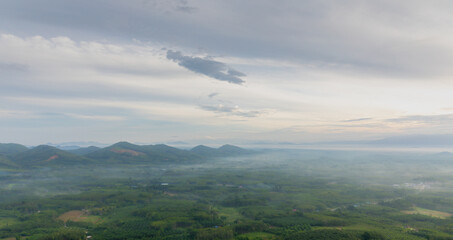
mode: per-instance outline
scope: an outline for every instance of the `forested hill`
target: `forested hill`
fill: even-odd
[[[179,163],[199,161],[211,158],[236,156],[253,153],[253,151],[230,145],[224,145],[218,148],[213,148],[200,145],[189,150],[180,149],[163,144],[149,145],[138,145],[127,142],[119,142],[104,148],[100,148],[92,146],[88,147],[68,150],[64,150],[48,145],[42,145],[32,148],[28,148],[19,144],[0,144],[0,166],[7,167],[19,167],[24,168],[46,166],[61,166],[83,164],[114,164],[137,163]]]
[[[19,144],[11,143],[0,143],[0,154],[3,155],[12,155],[29,150],[27,147]]]

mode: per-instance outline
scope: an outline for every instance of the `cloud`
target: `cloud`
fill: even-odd
[[[187,6],[176,6],[175,10],[176,9],[178,11],[179,11],[187,13],[191,13],[196,10],[196,8]]]
[[[359,118],[357,119],[350,119],[342,121],[343,122],[357,122],[370,120],[373,118]]]
[[[71,118],[88,120],[111,121],[119,121],[127,119],[123,116],[110,115],[88,114],[67,113],[63,112],[50,112],[28,111],[11,110],[5,109],[0,109],[0,116],[3,118],[18,119],[16,120],[23,119],[41,119],[52,118],[52,119]]]
[[[163,11],[171,12],[172,10],[186,13],[191,13],[197,9],[197,8],[190,6],[186,0],[167,0],[163,1],[159,0],[143,0],[143,6],[146,7],[150,7],[160,9]]]
[[[239,77],[247,76],[243,73],[238,71],[231,68],[224,63],[205,58],[186,56],[182,55],[181,52],[177,51],[167,50],[167,58],[176,62],[181,66],[185,68],[194,72],[202,74],[221,81],[225,81],[236,84],[241,84],[246,82]]]
[[[450,124],[453,120],[453,114],[440,114],[438,115],[415,115],[405,116],[397,118],[387,119],[386,121],[388,122],[401,123],[415,123],[442,124]]]
[[[228,106],[221,104],[215,106],[209,105],[205,105],[199,106],[204,110],[209,111],[217,113],[221,113],[238,116],[250,118],[257,117],[263,114],[263,112],[262,111],[250,110],[249,111],[240,109],[238,106]]]
[[[107,115],[89,115],[77,114],[67,113],[66,116],[69,117],[80,119],[89,120],[108,121],[121,121],[127,119],[123,116]]]
[[[28,66],[24,64],[15,63],[1,62],[0,63],[0,72],[6,71],[11,72],[9,71],[20,72],[25,72],[28,70]]]
[[[210,94],[207,96],[210,98],[212,98],[219,95],[219,93],[215,92]]]
[[[149,68],[148,66],[127,66],[121,65],[122,66],[113,65],[108,66],[110,65],[103,64],[105,65],[93,66],[93,70],[100,72],[100,73],[113,74],[129,75],[146,76],[165,76],[166,73],[162,70]]]
[[[286,1],[278,6],[272,0],[252,1],[224,1],[142,0],[100,0],[96,1],[84,0],[65,2],[58,0],[6,0],[0,2],[0,15],[4,21],[0,21],[0,29],[14,33],[29,32],[33,34],[54,35],[70,33],[72,38],[97,39],[114,38],[124,40],[136,39],[155,42],[168,43],[168,46],[192,49],[203,48],[217,54],[236,57],[261,58],[307,63],[322,69],[348,70],[373,75],[419,78],[451,75],[453,59],[450,53],[453,46],[451,39],[449,19],[453,6],[446,1],[433,4],[420,0],[413,0],[410,4],[391,0],[359,2],[350,0],[340,2],[329,0]]]
[[[11,118],[15,119],[20,118],[30,118],[35,117],[30,111],[16,110],[4,109],[0,109],[0,116],[2,119]]]
[[[306,126],[307,135],[294,134],[294,139],[331,139],[333,130],[343,129],[346,133],[340,137],[352,138],[406,131],[412,133],[453,132],[452,117],[423,115],[448,113],[443,108],[450,107],[452,82],[446,77],[453,73],[452,63],[453,35],[449,33],[452,5],[445,2],[431,5],[425,1],[415,0],[410,4],[387,0],[368,2],[349,0],[340,3],[330,0],[287,1],[282,5],[269,0],[256,1],[142,0],[87,0],[71,1],[49,0],[0,0],[1,31],[12,35],[0,35],[0,101],[11,110],[0,114],[11,119],[30,111],[71,113],[85,119],[94,116],[125,116],[124,124],[120,121],[85,126],[93,133],[99,126],[106,130],[110,123],[137,127],[137,135],[146,139],[151,134],[156,137],[183,132],[189,137],[206,128],[205,134],[217,136],[224,134],[226,128],[257,129],[276,129],[300,124]],[[139,128],[137,122],[148,128],[147,119],[180,122],[180,128],[163,129],[159,136]],[[12,128],[50,132],[48,128],[39,126],[34,121],[22,122],[12,120],[3,124],[0,132],[8,131],[13,136]],[[52,121],[52,127],[66,126],[67,121],[58,122],[50,116],[42,121]],[[206,52],[219,57],[214,59],[188,53]],[[211,81],[203,81],[200,76],[187,70],[216,79]],[[53,99],[41,105],[36,99],[49,97]],[[231,118],[244,120],[243,124],[231,124]],[[65,99],[74,99],[73,105],[63,104]],[[413,114],[394,119],[396,113]],[[199,125],[196,129],[186,128],[188,124]],[[350,119],[352,115],[372,118]],[[16,100],[24,96],[31,97],[25,101]],[[92,107],[82,107],[81,102],[86,102]],[[237,87],[245,81],[248,87]],[[219,84],[219,80],[234,84]],[[384,126],[371,126],[367,124],[381,124]],[[267,117],[257,117],[264,113]]]
[[[80,97],[107,99],[149,100],[188,103],[193,96],[199,96],[198,92],[177,89],[181,86],[195,86],[186,79],[193,79],[197,76],[187,76],[187,72],[169,60],[161,57],[162,52],[159,46],[140,44],[128,45],[91,41],[79,41],[64,37],[47,38],[42,36],[21,37],[14,35],[0,33],[0,81],[0,96],[49,96],[61,98]],[[192,105],[197,106],[196,100]],[[196,89],[202,89],[198,85]]]

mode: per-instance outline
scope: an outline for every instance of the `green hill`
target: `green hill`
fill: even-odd
[[[226,144],[218,148],[213,148],[202,145],[199,145],[191,149],[190,151],[201,156],[206,157],[225,157],[243,155],[252,153],[252,151],[241,148],[236,146]]]
[[[29,150],[30,149],[22,145],[14,143],[0,143],[0,154],[5,155],[12,155]]]
[[[61,150],[51,146],[45,145],[41,145],[27,151],[16,154],[11,157],[12,161],[17,164],[23,167],[33,167],[44,166],[65,165],[86,164],[91,162],[89,159]]]
[[[6,156],[2,155],[0,155],[0,168],[13,168],[18,166],[13,162]]]
[[[120,162],[141,161],[146,161],[146,154],[142,151],[141,146],[133,144],[126,142],[119,142],[112,145],[87,154],[85,156],[92,159],[96,160],[98,162]]]
[[[176,148],[163,144],[158,144],[156,145],[147,145],[143,146],[143,150],[152,158],[166,161],[187,161],[191,160],[200,159],[200,156],[189,151]]]
[[[214,156],[218,154],[217,151],[217,149],[209,147],[202,145],[198,145],[190,150],[191,152],[204,156]]]
[[[137,145],[126,142],[119,142],[108,147],[89,153],[85,156],[95,160],[101,161],[116,162],[153,162],[172,161],[177,162],[182,161],[193,160],[201,157],[195,154],[188,151],[179,149],[162,144],[154,145]]]
[[[76,149],[66,150],[66,151],[74,154],[83,156],[84,155],[100,150],[101,148],[95,146],[91,146],[89,147],[84,147]]]
[[[226,144],[217,149],[220,154],[224,156],[233,156],[247,154],[251,153],[251,151],[235,146],[227,144]]]

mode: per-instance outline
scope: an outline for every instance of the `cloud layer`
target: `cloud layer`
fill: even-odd
[[[212,54],[266,58],[310,64],[316,67],[358,72],[362,74],[413,78],[447,76],[451,75],[453,40],[449,30],[453,21],[450,17],[453,7],[449,1],[441,1],[431,4],[421,0],[415,0],[410,3],[387,0],[375,2],[367,2],[352,0],[339,2],[331,0],[288,1],[278,4],[271,0],[265,0],[257,2],[230,1],[226,3],[222,1],[138,0],[123,1],[119,0],[103,0],[95,1],[83,0],[70,2],[57,0],[8,0],[0,2],[0,30],[37,35],[65,35],[75,38],[137,40],[165,43],[169,48],[202,49]]]
[[[409,2],[348,0],[340,2],[331,0],[285,1],[278,4],[273,1],[129,0],[66,1],[56,0],[6,0],[0,2],[0,140],[33,143],[70,141],[77,140],[107,142],[130,140],[144,142],[181,141],[202,143],[206,141],[230,142],[271,140],[287,142],[371,139],[404,134],[453,134],[451,123],[453,111],[452,82],[450,78],[453,73],[453,36],[451,32],[453,4],[445,0],[434,4],[419,0]]]

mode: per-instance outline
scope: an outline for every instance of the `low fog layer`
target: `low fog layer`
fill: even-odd
[[[448,188],[453,185],[453,154],[446,152],[437,153],[403,152],[344,151],[334,150],[264,150],[255,154],[236,157],[220,158],[213,158],[202,162],[186,163],[148,163],[87,166],[81,165],[57,167],[48,167],[29,169],[0,169],[0,201],[6,201],[27,196],[45,196],[80,192],[89,186],[97,183],[101,188],[103,183],[107,183],[114,180],[131,181],[142,184],[159,184],[163,182],[170,182],[175,179],[209,175],[216,172],[246,174],[250,172],[266,172],[284,175],[293,175],[315,179],[323,179],[327,181],[348,183],[360,185],[373,185],[400,188],[416,188],[437,189]]]

